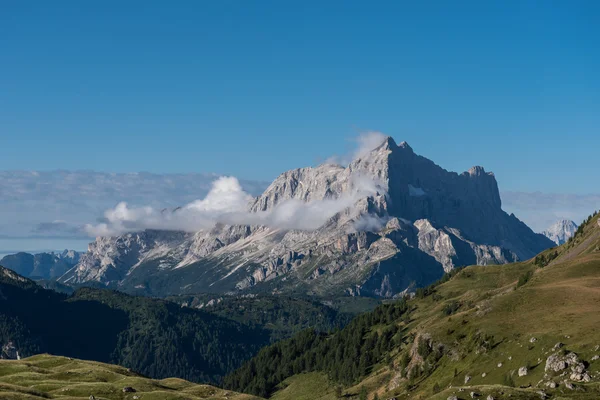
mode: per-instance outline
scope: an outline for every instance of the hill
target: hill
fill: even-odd
[[[225,379],[226,387],[280,399],[293,398],[289,394],[305,392],[309,386],[315,399],[333,399],[345,396],[373,399],[464,399],[474,397],[501,399],[537,399],[541,398],[594,399],[600,397],[600,333],[596,328],[600,322],[600,224],[598,214],[584,222],[564,245],[545,251],[529,261],[501,266],[473,266],[448,274],[442,281],[417,291],[415,298],[379,306],[375,311],[359,316],[341,331],[325,334],[307,331],[263,349],[240,369]]]
[[[0,267],[0,344],[6,344],[11,341],[23,357],[41,353],[48,353],[123,365],[147,376],[155,378],[178,377],[197,382],[218,382],[222,376],[240,366],[243,361],[257,353],[258,349],[269,342],[269,332],[198,310],[186,308],[171,302],[127,295],[109,290],[83,288],[70,295],[44,289],[31,280],[22,277],[10,270]]]
[[[47,355],[39,355],[21,360],[0,360],[0,398],[4,400],[40,400],[44,399],[87,400],[93,397],[97,400],[129,400],[134,399],[159,400],[248,400],[257,399],[256,397],[219,389],[208,385],[195,384],[184,380],[172,378],[157,380],[150,379],[137,374],[126,368],[108,364]],[[130,387],[134,391],[123,391]]]

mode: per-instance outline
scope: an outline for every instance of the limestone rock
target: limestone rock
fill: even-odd
[[[556,245],[560,245],[566,243],[576,232],[578,227],[576,223],[570,220],[559,220],[542,233],[545,236],[552,240]]]
[[[518,369],[518,375],[519,377],[526,376],[528,374],[528,370],[527,367],[523,366]]]
[[[74,267],[60,277],[60,282],[73,284],[96,282],[124,291],[161,296],[201,292],[222,293],[248,290],[278,278],[278,291],[305,286],[312,292],[332,292],[393,297],[412,289],[411,283],[424,286],[440,278],[443,273],[464,265],[502,264],[532,257],[553,244],[549,239],[535,233],[515,217],[503,212],[496,178],[481,167],[474,167],[461,174],[447,171],[416,153],[405,143],[396,144],[392,138],[387,138],[379,146],[359,156],[347,166],[328,164],[288,171],[278,176],[262,194],[248,202],[247,213],[250,219],[264,225],[236,225],[238,220],[225,220],[212,228],[193,233],[149,230],[96,239]],[[303,222],[302,227],[288,226],[285,219],[275,222],[262,219],[292,204],[336,204],[323,218]],[[158,282],[173,282],[168,285],[154,285]],[[326,212],[320,209],[313,214]]]

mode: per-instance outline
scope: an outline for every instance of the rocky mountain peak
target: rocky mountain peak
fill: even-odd
[[[333,287],[351,293],[363,292],[379,296],[392,296],[403,291],[414,281],[425,285],[458,265],[506,263],[518,259],[527,259],[553,245],[550,240],[533,232],[519,220],[503,212],[496,178],[480,166],[460,174],[447,171],[430,160],[415,153],[405,141],[397,145],[393,138],[387,137],[371,150],[360,154],[347,167],[331,164],[295,169],[280,174],[262,194],[249,203],[249,211],[253,213],[279,212],[278,207],[285,203],[284,212],[308,202],[309,213],[301,214],[303,220],[312,218],[312,213],[319,214],[318,225],[308,230],[286,225],[248,226],[220,226],[193,234],[147,232],[124,235],[116,238],[99,238],[75,268],[61,278],[62,283],[97,281],[142,290],[151,294],[211,291],[250,290],[261,285],[277,291],[297,285],[317,291]],[[167,281],[179,286],[167,288],[157,285],[162,274],[169,274]]]
[[[547,237],[559,246],[569,240],[568,239],[572,237],[577,230],[578,226],[574,221],[565,219],[561,219],[553,224],[546,230],[542,234]]]

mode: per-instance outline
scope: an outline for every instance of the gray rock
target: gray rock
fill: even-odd
[[[453,395],[451,396],[450,396],[446,399],[449,400],[458,400],[458,397]]]
[[[471,380],[471,376],[470,375],[466,375],[464,379],[464,383],[466,384]]]
[[[127,387],[123,387],[122,392],[125,393],[135,393],[136,391],[137,390],[132,387],[126,386]]]
[[[212,228],[194,233],[149,230],[112,237],[98,237],[75,266],[60,278],[61,282],[75,283],[98,282],[127,291],[145,291],[148,280],[179,276],[168,281],[186,281],[186,292],[227,292],[247,290],[279,277],[282,290],[306,286],[312,291],[335,290],[339,293],[393,297],[412,289],[409,282],[424,286],[459,265],[480,264],[501,264],[529,258],[554,244],[549,239],[534,233],[514,216],[503,212],[495,176],[476,166],[461,174],[446,171],[429,160],[416,154],[406,143],[396,144],[390,137],[372,151],[360,155],[346,167],[328,164],[285,172],[275,179],[263,193],[249,202],[247,212],[248,225],[238,225],[236,218],[226,219]],[[337,206],[321,219],[302,218],[303,227],[286,225],[286,220],[275,223],[263,218],[286,204],[299,204],[325,200]],[[181,285],[161,285],[159,295],[181,294]],[[194,269],[182,268],[194,264]],[[191,272],[201,268],[203,273]]]
[[[576,223],[570,220],[560,220],[556,222],[546,230],[541,233],[547,237],[558,245],[561,245],[567,242],[575,233],[578,227]]]
[[[545,385],[549,388],[553,389],[557,387],[557,386],[556,382],[552,381],[547,381]]]
[[[564,384],[565,387],[570,390],[574,390],[574,385],[571,383],[567,381],[565,381]]]
[[[487,400],[495,400],[495,399],[492,395],[488,395],[486,399]]]
[[[526,376],[528,374],[528,370],[527,367],[523,366],[518,369],[518,375],[519,377]]]
[[[548,397],[546,393],[543,391],[537,391],[537,393],[542,400],[546,399]]]

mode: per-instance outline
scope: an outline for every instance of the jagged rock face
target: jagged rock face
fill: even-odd
[[[143,232],[128,234],[116,237],[102,237],[98,238],[88,246],[88,251],[82,255],[78,264],[59,279],[65,283],[74,282],[86,282],[90,281],[105,282],[118,281],[122,279],[142,260],[147,257],[159,257],[173,251],[173,247],[179,244],[189,235],[181,232],[152,231],[148,230]]]
[[[570,220],[560,220],[555,223],[541,234],[545,236],[551,240],[558,245],[564,244],[567,241],[574,235],[578,227],[576,223]]]
[[[185,293],[267,290],[275,293],[299,291],[327,295],[342,293],[389,297],[397,295],[414,286],[426,285],[457,266],[476,264],[501,264],[531,257],[553,244],[547,239],[534,233],[518,219],[503,212],[495,177],[478,166],[460,175],[445,170],[423,157],[416,155],[407,143],[397,144],[389,138],[368,154],[353,161],[348,167],[326,164],[313,168],[303,168],[283,173],[248,207],[250,213],[268,213],[288,201],[306,202],[339,199],[350,202],[314,230],[289,230],[267,226],[217,225],[213,229],[192,234],[149,231],[110,238],[98,238],[74,268],[62,277],[60,281],[77,283],[96,281],[128,291],[157,295]]]

